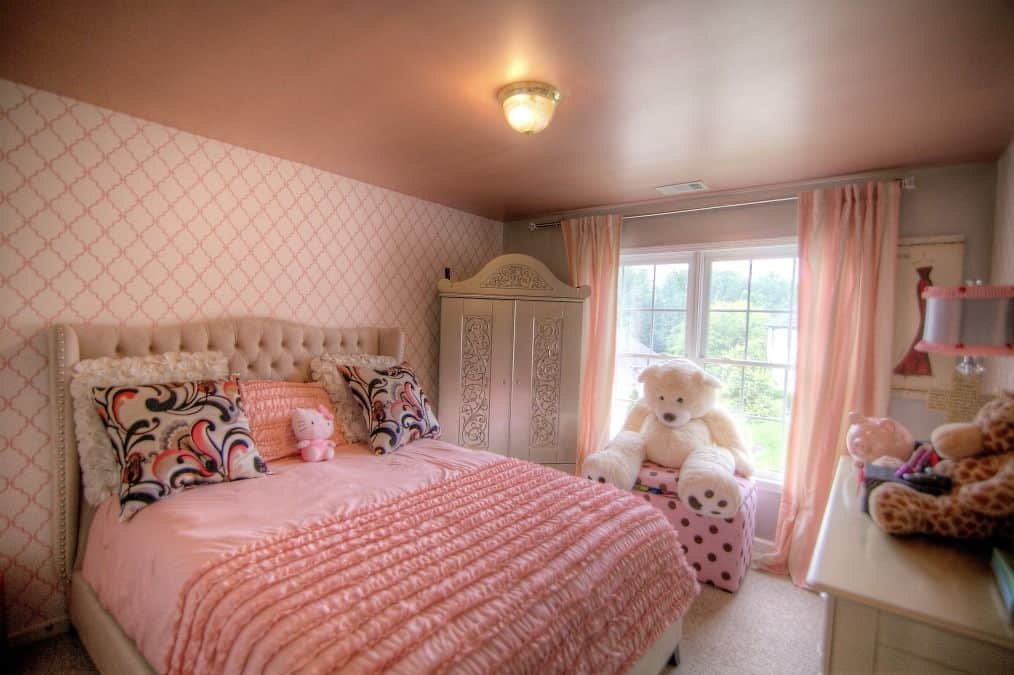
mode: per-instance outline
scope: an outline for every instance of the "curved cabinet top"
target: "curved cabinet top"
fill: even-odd
[[[566,284],[558,279],[541,261],[523,254],[504,254],[490,261],[474,277],[455,282],[442,278],[438,283],[438,290],[442,296],[472,296],[547,299],[581,302],[590,295],[590,287],[586,286],[574,287]]]

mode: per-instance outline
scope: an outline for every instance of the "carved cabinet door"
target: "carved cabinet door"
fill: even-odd
[[[514,376],[511,406],[510,456],[542,463],[573,463],[575,455],[577,422],[577,400],[580,375],[581,335],[581,305],[573,302],[529,301],[518,300],[515,313]]]
[[[467,448],[487,450],[507,455],[509,446],[509,433],[514,301],[507,299],[472,299],[447,297],[442,300],[438,419],[442,428],[442,440]]]

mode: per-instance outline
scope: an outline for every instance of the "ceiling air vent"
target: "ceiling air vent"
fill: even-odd
[[[702,181],[696,180],[683,183],[662,186],[655,188],[659,193],[666,196],[672,196],[685,194],[689,193],[706,191],[708,188]]]

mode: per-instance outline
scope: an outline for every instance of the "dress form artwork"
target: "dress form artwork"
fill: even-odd
[[[916,344],[921,340],[925,324],[926,302],[922,295],[924,289],[933,284],[930,277],[932,266],[921,266],[916,269],[918,276],[916,287],[916,293],[919,310],[919,324],[915,335],[908,350],[902,358],[893,369],[894,374],[909,376],[929,376],[933,375],[929,354],[915,349]]]

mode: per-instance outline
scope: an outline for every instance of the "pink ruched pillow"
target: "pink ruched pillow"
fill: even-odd
[[[300,454],[297,445],[298,441],[293,431],[291,422],[293,411],[297,408],[317,409],[320,404],[333,413],[333,408],[326,390],[320,383],[301,383],[273,380],[243,380],[241,384],[242,407],[248,419],[252,435],[265,462]],[[330,439],[338,446],[347,444],[340,426],[336,419],[334,431]]]

